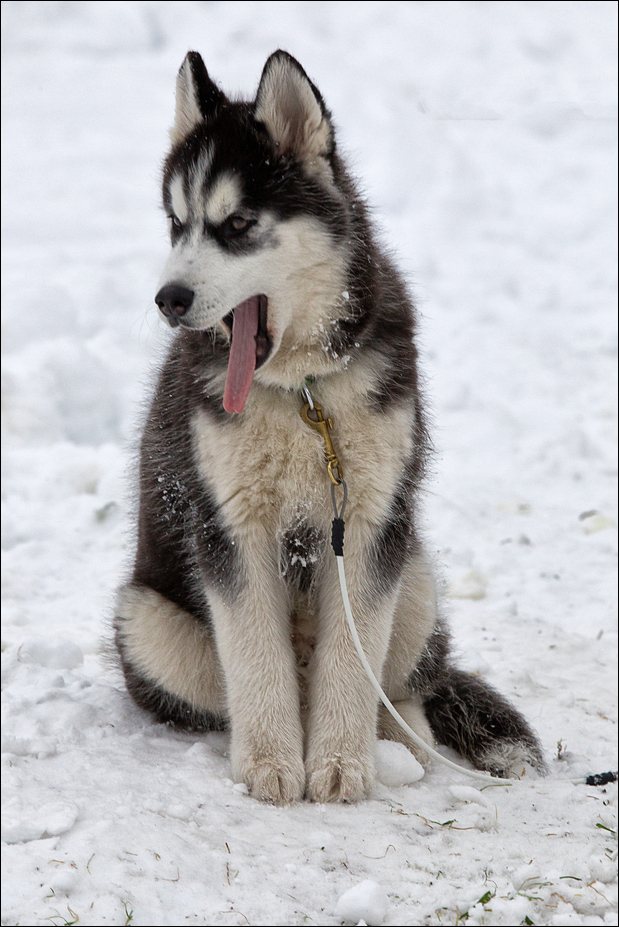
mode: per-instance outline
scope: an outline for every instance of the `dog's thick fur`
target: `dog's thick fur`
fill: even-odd
[[[171,150],[164,167],[163,202],[171,223],[172,250],[161,281],[157,304],[177,331],[158,383],[142,439],[137,550],[132,580],[118,591],[116,640],[128,688],[135,701],[162,721],[201,730],[231,729],[232,772],[256,797],[274,802],[359,800],[371,787],[376,736],[400,741],[420,753],[381,707],[355,653],[344,616],[335,560],[328,541],[333,514],[321,436],[300,419],[301,389],[310,377],[313,397],[334,421],[333,439],[348,485],[345,552],[350,597],[364,649],[387,693],[405,719],[430,745],[435,739],[454,748],[476,766],[502,776],[528,762],[542,772],[545,764],[536,738],[520,714],[484,681],[456,669],[450,661],[448,634],[437,612],[432,574],[415,525],[415,506],[428,445],[418,382],[413,309],[398,271],[377,243],[366,208],[336,150],[332,120],[319,92],[294,58],[279,50],[267,60],[254,102],[231,102],[210,78],[198,53],[189,52],[179,72]],[[242,319],[252,320],[256,357],[241,329]],[[241,356],[233,360],[231,331]],[[242,374],[240,387],[230,372]]]

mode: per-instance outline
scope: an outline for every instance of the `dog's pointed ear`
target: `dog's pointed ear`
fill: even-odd
[[[264,124],[282,154],[292,154],[308,165],[314,164],[317,158],[328,158],[334,150],[333,130],[330,115],[319,92],[296,59],[284,51],[278,50],[269,57],[263,70],[256,97],[254,115],[256,120]]]
[[[174,125],[170,131],[171,140],[174,145],[182,140],[200,123],[212,116],[227,100],[225,95],[210,78],[200,54],[191,50],[186,56],[178,73],[176,85],[176,104]]]

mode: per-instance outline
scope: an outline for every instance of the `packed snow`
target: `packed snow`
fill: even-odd
[[[563,780],[616,768],[616,252],[617,6],[614,2],[208,3],[172,2],[3,2],[3,442],[4,446],[3,585],[4,784],[2,925],[166,925],[192,924],[617,925],[616,784],[595,789]],[[356,805],[264,806],[231,780],[227,734],[185,735],[155,724],[129,701],[117,670],[106,657],[114,589],[131,568],[134,450],[153,373],[171,337],[152,302],[168,246],[157,186],[173,111],[175,74],[188,48],[200,50],[212,75],[229,91],[252,95],[267,55],[280,46],[296,56],[322,91],[387,240],[409,278],[422,316],[420,345],[436,453],[427,485],[424,519],[462,667],[481,674],[513,700],[537,729],[549,759],[550,777],[485,790],[434,762],[423,771],[393,743],[377,745],[377,778],[368,800]]]
[[[382,924],[389,905],[389,901],[386,891],[377,883],[369,879],[365,879],[345,892],[338,901],[336,912],[344,923],[357,923],[361,919],[367,924]]]

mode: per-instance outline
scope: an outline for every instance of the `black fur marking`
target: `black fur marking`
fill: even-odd
[[[281,537],[280,544],[280,573],[289,586],[301,592],[308,592],[311,587],[317,564],[324,558],[325,539],[320,530],[306,523],[302,523],[297,526],[284,532]]]
[[[445,622],[439,617],[430,635],[426,641],[426,645],[414,670],[409,677],[409,683],[411,690],[416,692],[424,699],[428,698],[433,694],[436,680],[441,678],[446,671],[450,652],[450,636]]]
[[[195,352],[208,343],[211,353],[216,354],[209,334],[194,333],[177,338],[160,378],[144,432],[141,449],[140,484],[141,503],[138,525],[138,543],[133,582],[148,586],[203,620],[210,621],[203,584],[213,585],[232,598],[242,581],[243,572],[237,548],[223,526],[214,500],[196,473],[190,429],[192,410],[202,407],[218,418],[229,419],[229,415],[222,410],[220,398],[211,396],[203,374],[204,356],[196,358]],[[225,368],[228,358],[222,356],[221,361]]]
[[[158,722],[170,724],[182,729],[196,731],[225,731],[228,726],[227,719],[205,710],[197,709],[145,677],[127,660],[120,630],[116,630],[116,645],[119,652],[127,690],[139,707],[153,714]],[[121,617],[118,621],[123,622]]]
[[[392,503],[390,516],[373,542],[370,550],[369,561],[372,578],[372,596],[389,594],[398,580],[406,561],[412,524],[412,514],[406,487],[400,487]]]
[[[415,309],[400,274],[388,255],[377,243],[367,207],[339,157],[335,154],[332,159],[335,181],[349,207],[351,250],[347,284],[349,298],[346,315],[339,319],[330,337],[327,351],[332,357],[354,356],[372,353],[377,359],[378,380],[369,396],[371,407],[383,413],[393,404],[414,402],[419,449],[427,447],[427,435],[421,412],[417,349],[413,342],[416,326]]]
[[[201,56],[198,52],[190,51],[185,58],[189,64],[197,94],[197,101],[202,115],[206,120],[227,103],[227,98],[223,91],[213,82],[208,73]]]
[[[390,514],[372,543],[369,555],[369,564],[376,594],[385,595],[390,593],[400,577],[407,560],[420,549],[414,525],[415,495],[418,490],[423,468],[423,461],[418,449],[410,459],[405,470],[404,478],[393,497]]]

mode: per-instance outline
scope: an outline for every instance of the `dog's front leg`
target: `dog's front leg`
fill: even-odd
[[[246,783],[253,797],[276,803],[287,803],[301,798],[304,792],[305,778],[299,696],[294,655],[290,637],[288,599],[285,587],[277,572],[274,545],[264,536],[236,540],[242,566],[233,591],[223,596],[210,589],[209,594],[218,651],[224,670],[231,723],[231,755],[234,780]]]
[[[306,757],[307,795],[313,801],[357,801],[367,794],[373,781],[378,702],[377,697],[357,655],[344,612],[335,558],[329,558],[319,590],[319,627],[310,680],[308,734]],[[397,595],[397,589],[382,594],[369,580],[371,559],[363,541],[364,533],[351,524],[347,531],[346,545],[347,585],[357,628],[365,653],[376,676],[380,678],[388,647]]]

